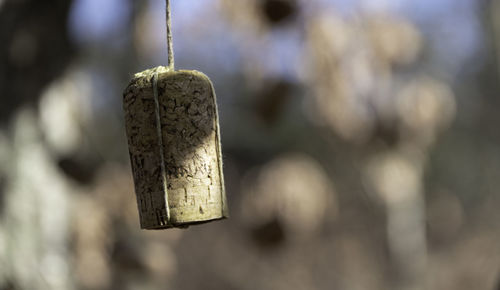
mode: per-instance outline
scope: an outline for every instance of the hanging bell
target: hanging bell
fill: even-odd
[[[171,46],[171,38],[169,38],[169,67],[157,67],[136,74],[124,92],[123,102],[130,157],[139,212],[141,229],[161,229],[175,227],[186,227],[190,225],[226,218],[228,214],[223,177],[219,127],[216,98],[213,86],[208,77],[201,72],[182,70],[176,72],[173,68],[173,56]]]

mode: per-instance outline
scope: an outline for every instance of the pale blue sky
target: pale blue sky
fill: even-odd
[[[374,10],[379,11],[390,11],[407,17],[419,25],[429,40],[437,66],[441,67],[452,75],[459,71],[462,63],[475,54],[480,47],[482,37],[476,13],[479,1],[471,0],[316,0],[315,4],[332,7],[348,17],[358,11]],[[231,73],[231,69],[239,59],[237,48],[238,37],[227,22],[221,21],[217,6],[218,0],[172,0],[175,51],[178,62],[197,62],[201,68],[208,68],[216,62],[221,68]],[[130,12],[129,1],[117,0],[76,0],[70,18],[70,33],[77,43],[111,42],[127,28],[128,18]],[[298,37],[293,33],[288,32],[283,34],[275,33],[268,55],[270,71],[277,74],[290,74],[290,64],[299,50]],[[164,0],[150,0],[150,4],[155,20],[153,29],[157,29],[159,37],[164,35]],[[204,18],[211,27],[201,39],[190,37],[183,32],[192,20]],[[201,49],[214,52],[208,60]],[[156,60],[163,61],[164,55],[159,55]],[[204,48],[198,47],[199,42],[204,42]]]

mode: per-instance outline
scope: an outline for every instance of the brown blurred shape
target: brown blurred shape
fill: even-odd
[[[280,24],[288,21],[292,19],[298,12],[298,8],[296,0],[260,0],[260,8],[265,19],[272,25]]]
[[[266,80],[263,85],[263,90],[257,98],[257,104],[256,109],[258,114],[261,118],[268,125],[272,125],[279,120],[286,106],[290,99],[290,94],[293,88],[292,83],[284,80]]]

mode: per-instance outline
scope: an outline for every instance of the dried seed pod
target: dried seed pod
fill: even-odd
[[[174,227],[185,227],[190,225],[224,218],[228,216],[223,178],[218,119],[214,89],[212,84],[206,75],[197,71],[174,71],[164,67],[158,67],[136,74],[124,93],[124,105],[126,129],[133,172],[135,188],[140,216],[141,228],[148,229],[160,229]]]

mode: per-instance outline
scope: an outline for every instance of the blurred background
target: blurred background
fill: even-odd
[[[0,0],[0,290],[50,289],[125,290],[184,289],[272,290],[306,289],[375,290],[379,289],[500,290],[500,129],[499,79],[500,75],[500,1],[485,0],[171,0],[176,68],[201,70],[212,79],[218,97],[225,176],[231,219],[193,227],[185,230],[140,231],[123,119],[122,92],[135,72],[167,63],[164,0]]]

